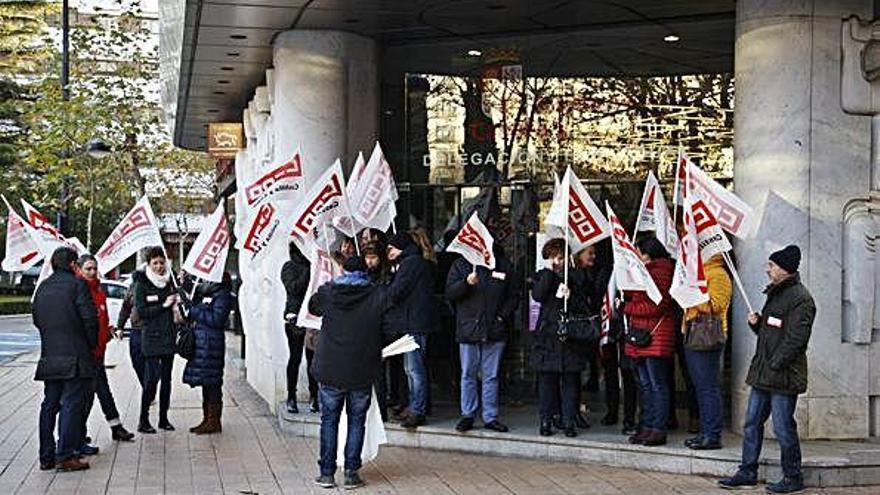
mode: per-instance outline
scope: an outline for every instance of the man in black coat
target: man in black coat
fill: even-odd
[[[461,364],[461,417],[456,427],[457,431],[464,432],[473,428],[475,415],[480,405],[477,393],[481,376],[482,402],[482,417],[485,428],[504,433],[509,429],[498,420],[498,372],[508,334],[513,322],[513,317],[517,302],[513,278],[513,268],[500,247],[495,245],[496,264],[492,271],[483,266],[475,267],[462,256],[453,262],[447,278],[445,296],[455,306],[456,326],[456,339],[459,343]]]
[[[39,285],[35,293],[32,306],[33,321],[41,335],[41,355],[36,369],[35,380],[44,382],[44,397],[39,416],[40,468],[46,470],[57,467],[59,471],[75,471],[89,468],[89,464],[74,456],[74,449],[80,446],[83,435],[82,426],[86,392],[90,389],[89,382],[96,378],[96,367],[93,352],[97,344],[97,313],[86,282],[76,277],[74,272],[77,255],[72,248],[60,247],[52,254],[51,263],[54,273]],[[59,438],[56,446],[54,434],[57,415]]]
[[[434,297],[435,279],[434,274],[435,268],[432,263],[423,258],[421,250],[408,233],[400,232],[389,241],[387,252],[389,261],[396,265],[396,270],[388,287],[388,297],[391,307],[385,318],[391,332],[397,335],[411,334],[421,349],[404,354],[404,368],[408,379],[409,399],[409,413],[400,424],[407,428],[414,428],[424,424],[427,411],[429,384],[426,363],[427,341],[428,334],[436,329],[438,315]]]
[[[804,489],[801,465],[801,453],[794,415],[799,394],[807,390],[807,359],[806,352],[816,311],[815,303],[807,288],[801,283],[798,271],[801,255],[799,247],[791,245],[770,255],[767,272],[771,284],[765,289],[766,299],[762,312],[749,315],[749,325],[759,338],[746,381],[752,388],[747,409],[743,435],[742,463],[734,477],[718,481],[721,487],[730,489],[754,487],[757,482],[757,472],[763,437],[764,424],[772,413],[774,432],[780,445],[783,480],[766,486],[769,493],[796,493]]]
[[[287,384],[287,397],[286,406],[289,413],[295,414],[299,412],[296,400],[296,391],[305,340],[306,329],[296,325],[299,311],[307,292],[310,276],[310,262],[302,253],[295,243],[291,242],[289,246],[289,260],[284,263],[281,272],[281,279],[286,292],[286,301],[284,315],[284,324],[289,352],[289,357],[286,370]],[[307,372],[309,385],[310,405],[311,412],[318,412],[318,384],[310,370],[315,352],[306,347]]]
[[[347,409],[348,429],[345,450],[345,489],[351,489],[364,485],[358,473],[362,464],[361,453],[364,441],[366,416],[371,402],[373,384],[381,370],[382,332],[382,315],[387,304],[383,290],[371,281],[362,258],[355,256],[347,259],[343,265],[344,274],[319,288],[310,300],[309,309],[311,313],[322,317],[322,326],[313,366],[313,373],[320,383],[321,420],[320,435],[320,475],[314,482],[325,488],[335,487],[338,426],[343,407]]]

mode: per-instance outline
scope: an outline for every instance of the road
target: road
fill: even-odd
[[[39,334],[36,329],[32,324],[31,315],[25,316],[4,316],[0,317],[0,363],[5,362],[21,354],[29,352],[33,350],[38,350],[40,346],[40,341]]]

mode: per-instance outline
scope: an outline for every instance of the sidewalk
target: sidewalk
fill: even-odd
[[[40,472],[37,460],[37,416],[42,393],[42,385],[32,380],[36,354],[27,354],[0,366],[0,494],[55,494],[234,494],[241,495],[334,493],[311,484],[317,472],[317,440],[283,433],[268,407],[242,379],[234,359],[228,359],[224,397],[223,434],[197,437],[186,430],[200,420],[200,392],[180,383],[184,362],[175,362],[175,381],[170,418],[177,431],[137,437],[134,443],[113,443],[109,438],[109,430],[96,405],[90,418],[90,432],[102,452],[89,460],[93,469],[78,473]],[[541,461],[384,446],[376,462],[363,467],[363,476],[369,485],[354,493],[373,494],[641,494],[695,494],[727,493],[715,488],[713,479],[562,462]],[[140,392],[126,354],[118,366],[107,371],[126,428],[135,429]],[[878,487],[813,490],[809,493],[846,494],[878,494]],[[229,348],[238,348],[231,338]]]

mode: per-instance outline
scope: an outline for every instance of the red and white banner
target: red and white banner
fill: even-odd
[[[703,260],[707,260],[719,253],[731,251],[732,247],[724,231],[719,224],[711,210],[705,203],[703,199],[692,200],[689,196],[685,198],[685,210],[691,210],[699,246],[700,254]]]
[[[682,237],[670,292],[671,297],[683,308],[689,308],[707,302],[709,298],[707,283],[704,271],[703,260],[700,251],[697,230],[692,209],[687,207],[683,211],[684,236]],[[685,198],[685,204],[689,203],[689,198]]]
[[[315,294],[320,286],[331,281],[336,277],[342,274],[342,268],[333,258],[331,254],[321,249],[317,249],[311,265],[309,285],[301,307],[297,316],[296,325],[300,327],[309,328],[320,330],[322,321],[322,318],[310,313],[308,308],[311,297]]]
[[[268,251],[274,240],[284,237],[280,232],[284,231],[282,227],[282,215],[279,211],[280,206],[273,201],[269,201],[258,208],[257,212],[252,215],[246,225],[245,236],[238,239],[236,247],[248,262],[255,262]]]
[[[474,266],[483,266],[491,270],[495,269],[495,258],[493,250],[494,241],[486,226],[482,222],[479,217],[477,212],[474,212],[450,244],[446,247],[446,251],[458,253]]]
[[[296,207],[293,214],[292,232],[308,242],[312,242],[323,248],[327,244],[332,242],[335,234],[331,228],[334,219],[338,217],[350,216],[350,210],[347,200],[345,183],[341,163],[337,159],[313,185],[304,198]]]
[[[182,266],[185,271],[200,279],[218,283],[222,281],[229,249],[231,237],[222,201],[215,210],[206,220],[200,233],[190,250],[187,257]]]
[[[575,253],[611,235],[611,229],[605,217],[593,201],[577,177],[569,166],[565,174],[549,211],[544,221],[546,234],[551,237],[567,239],[570,244],[570,252]]]
[[[156,246],[162,247],[163,245],[158,223],[152,209],[149,199],[145,194],[134,206],[119,223],[95,255],[100,273],[103,275],[109,272],[139,250],[147,247]]]
[[[244,188],[246,205],[250,208],[255,208],[270,200],[294,200],[294,194],[300,189],[303,178],[303,167],[302,156],[298,148],[293,157],[281,165],[264,173],[258,178]]]
[[[348,190],[348,197],[353,208],[352,215],[358,224],[364,227],[374,228],[386,232],[391,225],[397,213],[395,203],[398,198],[397,191],[391,168],[386,159],[379,143],[377,141],[370,159],[362,169],[358,169],[356,164],[352,177],[354,184]]]
[[[650,299],[657,305],[661,302],[662,296],[646,267],[636,251],[618,218],[606,201],[606,208],[612,232],[612,243],[614,259],[614,267],[613,271],[618,290],[645,291]]]
[[[673,258],[677,257],[679,242],[673,219],[669,212],[659,182],[653,173],[649,171],[640,205],[638,220],[634,234],[634,239],[641,231],[653,231],[658,239]]]
[[[607,285],[605,293],[603,297],[603,302],[601,310],[601,323],[600,346],[611,344],[610,339],[612,328],[611,328],[614,316],[614,304],[617,294],[617,288],[615,275],[612,270],[612,274]]]
[[[690,160],[685,153],[681,152],[678,159],[674,200],[676,207],[683,204],[683,183],[688,182],[688,193],[702,199],[723,229],[733,235],[742,238],[749,238],[754,233],[755,225],[755,217],[753,209],[736,195],[714,180]]]
[[[64,246],[69,246],[70,244],[50,220],[25,200],[21,198],[21,204],[25,213],[24,219],[31,227],[32,240],[37,244],[39,250],[44,257],[48,259],[57,248]],[[78,250],[77,246],[71,246]]]
[[[9,272],[15,272],[27,270],[45,257],[40,253],[38,244],[33,240],[30,225],[9,207],[7,219],[6,247],[4,259],[2,261],[2,270]]]

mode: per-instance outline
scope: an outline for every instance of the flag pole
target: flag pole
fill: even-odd
[[[737,270],[732,262],[728,253],[724,251],[722,254],[725,261],[743,298],[747,306],[750,315],[756,312],[751,304],[747,294],[742,283]]]
[[[357,256],[361,257],[361,252],[358,240],[357,239],[357,233],[355,229],[355,221],[348,196],[346,190],[343,193],[350,221],[350,230],[352,238],[355,244]]]
[[[678,154],[676,160],[676,166],[674,167],[675,183],[673,194],[673,223],[677,228],[678,209],[679,205],[678,203],[679,181],[679,168],[681,165],[683,154],[683,146],[681,142],[679,142]],[[690,170],[686,170],[687,173]]]
[[[565,234],[564,261],[564,284],[568,290],[569,266],[569,227],[566,223]],[[563,298],[564,307],[564,311],[567,315],[568,303],[568,293]],[[567,215],[566,218],[567,221]]]

